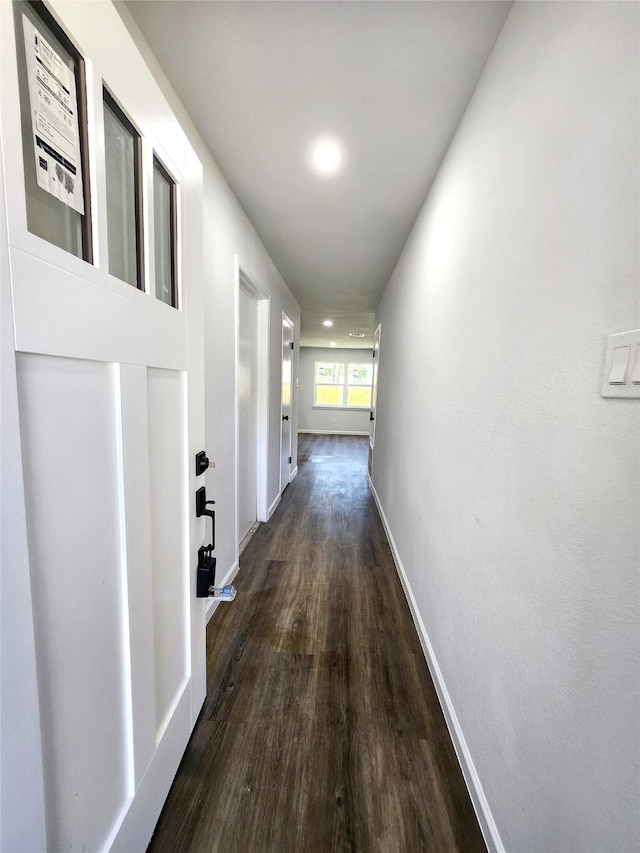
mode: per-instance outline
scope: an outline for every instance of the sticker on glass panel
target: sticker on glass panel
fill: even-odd
[[[39,186],[64,203],[83,215],[84,209],[76,88],[74,73],[29,19],[23,14],[23,25],[37,182]]]

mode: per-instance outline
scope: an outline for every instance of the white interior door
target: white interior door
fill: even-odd
[[[376,411],[377,401],[378,375],[380,355],[380,343],[381,325],[379,324],[376,329],[374,334],[373,357],[372,398],[371,396],[370,428],[369,435],[371,448],[373,449],[375,441]]]
[[[291,474],[291,439],[292,417],[292,376],[294,327],[292,321],[283,313],[282,338],[282,363],[281,386],[282,422],[281,435],[281,475],[280,492],[282,493],[289,483]]]
[[[105,4],[54,4],[59,20],[92,64],[89,122],[95,264],[89,264],[28,231],[23,170],[34,167],[22,151],[12,4],[2,4],[2,147],[7,227],[2,229],[2,307],[11,314],[11,339],[3,341],[3,402],[9,399],[10,446],[3,448],[14,460],[13,471],[3,471],[3,492],[25,497],[14,509],[16,528],[10,544],[12,564],[2,563],[2,652],[15,663],[12,673],[2,670],[2,850],[145,850],[205,695],[204,602],[195,599],[195,556],[206,535],[202,518],[196,521],[193,496],[197,486],[193,460],[204,436],[202,295],[201,267],[202,169],[113,8]],[[108,274],[102,96],[103,78],[142,130],[144,187],[147,214],[153,207],[153,155],[160,157],[177,183],[177,216],[179,311],[155,298],[152,221],[146,220],[146,288],[138,289]],[[14,778],[19,782],[9,796],[4,786]]]
[[[375,432],[376,428],[378,378],[380,355],[380,343],[381,325],[379,324],[376,329],[374,335],[374,343],[372,356],[373,362],[372,389],[369,432],[368,472],[370,478],[373,474]]]
[[[257,436],[258,414],[258,378],[257,355],[258,329],[258,302],[240,285],[239,292],[238,367],[238,539],[240,544],[257,520]]]

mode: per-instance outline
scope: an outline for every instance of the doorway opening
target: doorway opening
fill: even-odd
[[[235,386],[236,414],[235,468],[236,480],[236,538],[237,558],[259,523],[268,520],[267,482],[269,429],[268,425],[269,329],[270,297],[253,282],[236,258],[236,369]]]

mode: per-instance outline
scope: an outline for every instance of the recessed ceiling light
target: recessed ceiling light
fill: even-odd
[[[351,332],[347,334],[353,338],[364,338],[366,334],[362,333],[355,333]]]
[[[329,320],[324,320],[323,322],[323,326],[328,327],[334,326],[333,325],[333,321]]]
[[[310,156],[311,162],[315,170],[321,174],[328,175],[333,174],[339,170],[344,160],[344,155],[342,147],[335,139],[328,137],[323,137],[315,141],[312,145],[310,151]]]
[[[330,344],[331,347],[336,347],[337,345],[338,344],[334,341],[333,340]]]

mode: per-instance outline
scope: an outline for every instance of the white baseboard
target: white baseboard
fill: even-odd
[[[298,467],[296,464],[296,466],[291,473],[290,480],[291,483],[294,480],[298,473]]]
[[[369,432],[358,431],[330,430],[308,429],[298,429],[298,433],[325,435],[334,435],[357,436],[368,436]]]
[[[239,544],[238,553],[238,563],[240,557],[253,536],[259,527],[261,522],[256,521],[251,527]]]
[[[376,504],[387,536],[394,561],[414,622],[423,651],[432,677],[461,769],[487,846],[490,853],[505,853],[505,849],[480,781],[445,682],[413,593],[377,492],[369,475],[369,485]]]
[[[208,597],[205,609],[205,614],[206,624],[208,622],[217,608],[222,603],[219,599],[209,598]],[[232,583],[238,571],[239,567],[237,560],[230,568],[221,582],[216,584],[218,586],[223,586]]]
[[[279,493],[270,506],[268,512],[268,516],[267,520],[270,519],[277,508],[281,500],[281,496]]]

